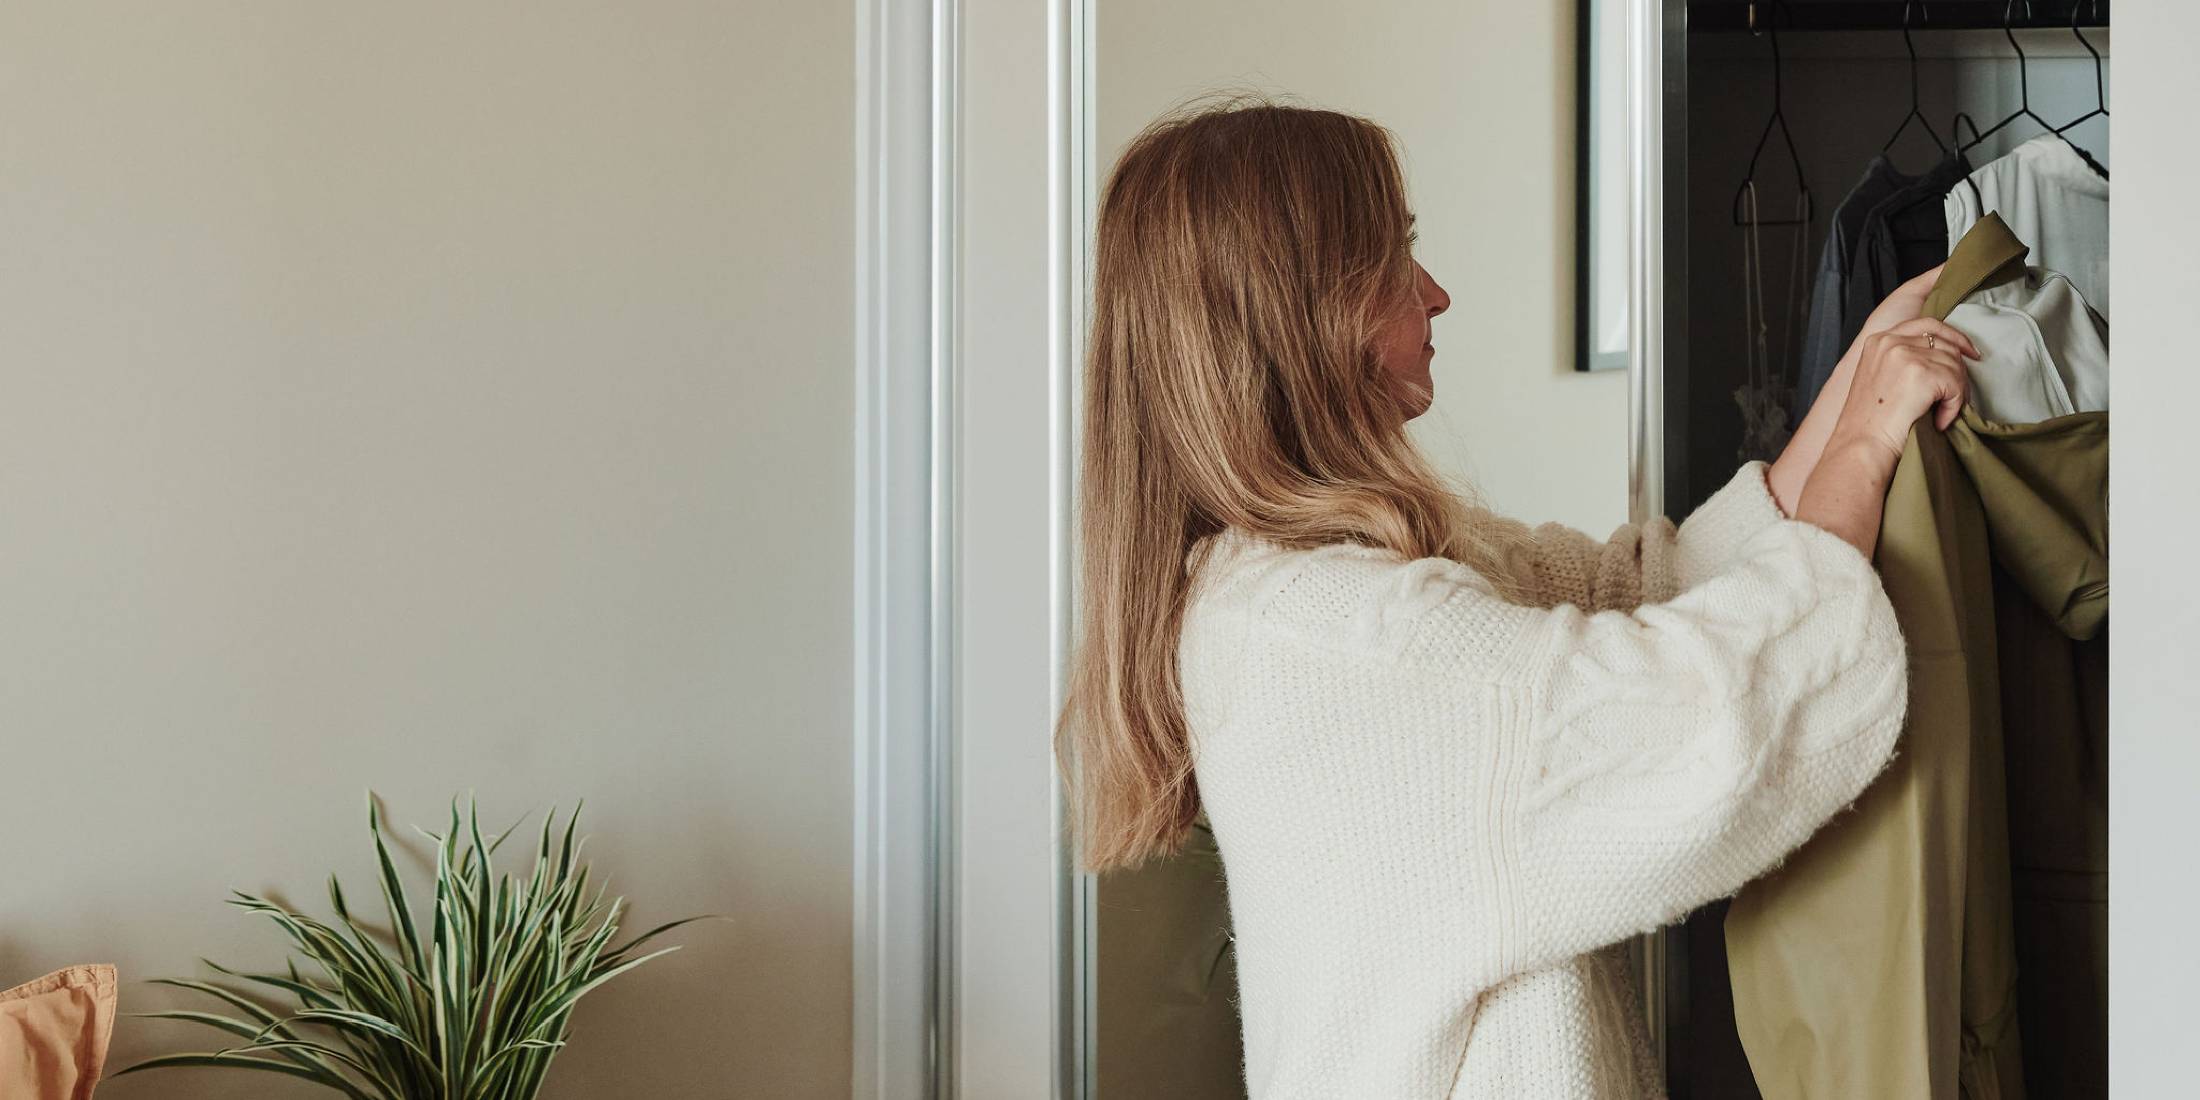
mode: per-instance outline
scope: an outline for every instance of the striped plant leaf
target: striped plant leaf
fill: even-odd
[[[485,835],[475,804],[452,801],[445,830],[421,834],[433,844],[435,871],[425,890],[409,891],[391,853],[379,807],[370,791],[367,818],[388,925],[387,933],[360,921],[334,875],[327,882],[332,921],[323,921],[262,897],[238,892],[228,903],[276,924],[295,952],[282,973],[250,973],[205,963],[225,980],[255,987],[252,995],[212,982],[176,978],[158,982],[215,999],[239,1015],[177,1010],[138,1014],[207,1026],[244,1042],[223,1049],[152,1057],[119,1072],[182,1068],[220,1068],[278,1074],[315,1082],[352,1100],[535,1100],[556,1054],[569,1043],[571,1016],[579,1000],[603,984],[676,948],[637,954],[640,947],[701,917],[672,921],[613,946],[627,907],[583,862],[578,805],[560,826],[555,809],[542,818],[531,868],[517,876],[496,870],[494,855],[520,824]],[[423,898],[425,913],[415,913],[413,897]]]

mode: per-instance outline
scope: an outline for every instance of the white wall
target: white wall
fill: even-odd
[[[1477,485],[1495,508],[1531,521],[1560,520],[1602,535],[1626,518],[1626,388],[1624,372],[1577,373],[1573,368],[1574,130],[1574,5],[1441,0],[1345,5],[1329,0],[1097,0],[1095,152],[1102,178],[1128,140],[1153,117],[1188,96],[1224,85],[1287,93],[1301,103],[1366,115],[1397,134],[1419,223],[1418,258],[1453,298],[1452,309],[1434,322],[1436,405],[1414,424],[1416,437],[1446,470]]]
[[[957,815],[954,900],[954,1096],[968,1100],[1022,1100],[1049,1095],[1055,1050],[1055,839],[1049,826],[1056,775],[1052,756],[1054,644],[1051,479],[1053,436],[1051,245],[1048,119],[1050,5],[1021,0],[963,0],[959,5],[962,84],[957,124],[956,337],[953,582]]]
[[[142,979],[198,973],[197,956],[262,967],[281,958],[274,929],[220,904],[232,886],[319,905],[330,869],[369,897],[362,792],[377,789],[398,821],[434,825],[452,792],[478,789],[493,823],[585,796],[595,865],[636,902],[635,925],[706,910],[738,918],[683,934],[686,950],[608,987],[584,1006],[553,1097],[846,1096],[848,1087],[852,13],[849,5],[205,2],[0,6],[0,617],[0,987],[81,960],[119,963],[126,1011],[187,1003]],[[113,1081],[102,1098],[317,1095],[272,1080],[192,1070]],[[123,1019],[113,1064],[224,1039],[185,1025]]]
[[[2190,199],[2200,160],[2191,139],[2191,105],[2200,98],[2200,73],[2192,64],[2191,43],[2200,40],[2200,5],[2155,3],[2124,5],[2115,120],[2121,135],[2112,212],[2112,248],[2119,299],[2112,404],[2111,532],[2116,590],[2110,691],[2111,837],[2111,1077],[2118,1097],[2172,1096],[2191,1091],[2191,1039],[2200,955],[2192,950],[2193,914],[2200,909],[2200,868],[2193,859],[2195,777],[2200,775],[2200,679],[2192,674],[2200,633],[2200,591],[2194,584],[2195,507],[2193,419],[2200,406],[2200,372],[2194,371],[2192,308],[2200,289],[2192,252],[2200,243],[2200,215]]]

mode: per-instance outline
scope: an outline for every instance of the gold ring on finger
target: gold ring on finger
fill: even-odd
[[[1932,333],[1926,333],[1925,338],[1929,349],[1937,348],[1937,342],[1936,335]]]

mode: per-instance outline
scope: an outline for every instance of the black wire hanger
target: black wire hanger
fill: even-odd
[[[1927,204],[1938,206],[1946,197],[1946,193],[1928,189],[1887,216],[1892,222],[1908,211]],[[1980,132],[1976,121],[1966,111],[1955,111],[1950,126],[1949,142],[1961,143],[1961,127],[1968,124],[1976,140]],[[1960,183],[1971,190],[1978,206],[1984,207],[1982,194],[1971,176],[1971,167],[1963,158],[1960,149],[1947,155],[1957,160],[1959,169],[1962,173]],[[1944,236],[1929,238],[1900,238],[1896,243],[1924,243],[1928,240],[1945,242]]]
[[[2105,171],[2091,155],[2064,136],[2057,128],[2033,111],[2029,104],[2028,71],[2028,60],[2013,31],[2013,22],[2016,0],[2005,0],[2003,27],[2005,37],[2017,56],[2019,67],[2020,105],[2018,110],[1975,136],[1971,141],[1960,146],[1958,151],[1967,153],[1989,137],[2020,119],[2028,118],[2040,126],[2042,130],[2059,138],[2081,157],[2095,172],[2106,176]],[[2027,21],[2032,18],[2031,0],[2025,0]]]
[[[1736,190],[1732,203],[1732,221],[1737,226],[1801,225],[1810,223],[1814,216],[1813,201],[1792,135],[1784,116],[1782,97],[1782,69],[1775,17],[1783,6],[1774,0],[1767,4],[1768,16],[1764,32],[1770,43],[1772,63],[1772,111],[1756,143],[1743,180]],[[1755,169],[1775,128],[1779,132],[1794,171],[1797,187],[1799,217],[1769,220],[1744,216],[1743,199],[1755,184]],[[1754,20],[1756,7],[1753,3],[1749,12]]]
[[[2096,71],[2097,107],[2053,130],[2059,136],[2082,123],[2096,117],[2108,117],[2110,113],[2105,105],[2105,74],[2103,60],[2098,52],[2083,35],[2079,25],[2079,15],[2082,5],[2074,2],[2072,6],[2071,31],[2081,45],[2091,55]],[[2105,179],[2108,172],[2081,149],[2078,149],[2089,165]],[[2094,0],[2095,15],[2098,19],[2098,0]]]
[[[1951,151],[1932,127],[1920,110],[1919,73],[1918,59],[1911,34],[1911,12],[1915,6],[1922,17],[1929,18],[1929,13],[1923,9],[1923,5],[1912,0],[1905,0],[1902,13],[1901,33],[1908,57],[1911,107],[1880,150],[1886,153],[1910,126],[1911,122],[1916,122],[1944,157]]]

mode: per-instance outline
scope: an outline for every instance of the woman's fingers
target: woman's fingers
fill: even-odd
[[[1846,422],[1853,413],[1857,427],[1899,451],[1901,442],[1921,419],[1944,431],[1958,419],[1970,393],[1969,361],[1979,359],[1979,349],[1966,334],[1941,320],[1916,316],[1859,339],[1860,355],[1843,418]]]
[[[1936,427],[1944,431],[1960,416],[1961,410],[1968,398],[1969,386],[1969,372],[1955,352],[1943,350],[1927,353],[1923,361],[1932,372],[1931,384],[1935,387],[1934,420]]]
[[[1963,357],[1970,341],[1950,328],[1951,337],[1944,343],[1942,331],[1918,324],[1910,331],[1891,331],[1881,336],[1878,354],[1883,370],[1890,372],[1881,383],[1888,394],[1907,393],[1898,403],[1910,411],[1907,420],[1930,419],[1937,429],[1945,430],[1959,415],[1969,393],[1969,372]]]
[[[1936,401],[1934,418],[1936,427],[1944,431],[1959,417],[1967,396],[1966,385],[1959,366],[1954,377],[1944,379],[1942,392]]]
[[[1905,343],[1915,342],[1929,347],[1948,346],[1973,359],[1981,358],[1974,342],[1964,333],[1943,321],[1926,317],[1917,317],[1888,329],[1886,335],[1902,337]]]

